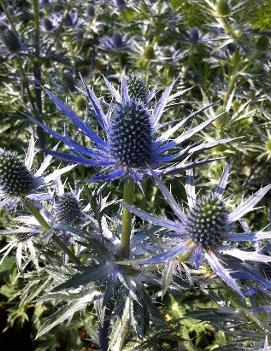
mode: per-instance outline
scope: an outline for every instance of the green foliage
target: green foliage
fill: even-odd
[[[269,0],[263,0],[260,2],[260,6],[258,6],[253,19],[252,20],[252,25],[260,29],[270,29],[271,23],[271,13],[270,4]]]

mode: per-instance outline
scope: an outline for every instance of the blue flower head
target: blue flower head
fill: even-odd
[[[234,224],[237,221],[241,220],[244,215],[251,211],[263,197],[271,188],[270,184],[259,190],[242,203],[234,210],[230,212],[225,201],[222,198],[229,174],[229,164],[227,164],[224,170],[217,188],[211,193],[201,197],[197,195],[195,191],[193,174],[191,169],[187,171],[187,179],[186,190],[189,208],[186,214],[178,204],[160,178],[154,175],[154,177],[158,186],[177,217],[177,221],[161,218],[150,214],[133,206],[125,204],[123,206],[136,215],[155,225],[161,226],[169,230],[168,237],[172,247],[158,255],[150,258],[136,260],[132,260],[125,262],[131,264],[154,264],[165,263],[183,254],[189,255],[192,254],[194,266],[198,269],[202,262],[203,258],[205,258],[215,273],[230,287],[243,296],[243,294],[235,278],[231,273],[234,271],[242,271],[242,261],[259,262],[266,263],[271,262],[271,257],[252,250],[242,249],[237,248],[233,243],[239,243],[240,245],[244,242],[256,243],[262,240],[271,238],[271,231],[262,231],[253,233],[244,225],[244,233],[237,233]],[[258,276],[256,272],[246,267],[246,271],[245,275],[249,275],[253,279],[259,283],[264,285],[270,289],[271,285],[267,280]],[[176,246],[173,244],[177,236]]]
[[[70,191],[66,192],[64,190],[64,186],[62,182],[60,177],[56,179],[56,197],[54,205],[54,212],[53,221],[61,225],[62,224],[70,226],[78,227],[82,226],[87,223],[88,215],[87,208],[81,209],[80,203],[80,199],[81,189],[77,186],[75,190],[70,189]]]
[[[152,129],[149,116],[144,107],[139,103],[135,101],[130,101],[125,104],[117,107],[111,121],[111,128],[109,136],[109,143],[111,150],[111,154],[115,160],[124,166],[134,168],[149,164],[151,161],[151,157],[152,149],[151,151],[153,137],[152,133]]]
[[[128,39],[127,35],[122,35],[121,33],[117,32],[116,32],[110,37],[108,37],[100,40],[100,45],[101,43],[102,47],[106,49],[118,51],[128,49],[131,47],[131,43],[132,43],[130,39]]]
[[[38,178],[34,177],[24,163],[18,156],[16,153],[6,150],[0,150],[0,184],[3,192],[11,196],[23,196],[27,195],[37,188],[38,184]]]
[[[75,196],[70,192],[68,192],[59,197],[55,207],[56,214],[57,220],[58,222],[70,225],[76,225],[81,223],[82,219],[82,214],[79,203]]]
[[[105,182],[129,176],[133,177],[139,183],[145,174],[169,172],[173,173],[177,169],[182,169],[189,166],[183,163],[177,166],[169,166],[170,162],[175,161],[180,158],[186,158],[193,153],[221,144],[231,141],[233,139],[227,139],[205,143],[199,145],[192,144],[183,149],[174,151],[179,145],[214,121],[217,116],[208,119],[195,127],[188,130],[175,139],[168,139],[192,117],[211,106],[206,106],[184,118],[159,136],[159,129],[164,126],[158,123],[167,105],[175,99],[189,89],[170,95],[175,82],[170,85],[155,104],[149,104],[155,94],[154,90],[147,93],[144,89],[144,99],[135,96],[135,89],[129,90],[129,81],[123,76],[119,93],[105,77],[105,82],[115,101],[108,105],[104,103],[107,107],[106,113],[94,92],[83,81],[85,94],[93,108],[93,112],[104,133],[103,138],[91,129],[87,120],[83,121],[64,103],[51,93],[47,92],[56,106],[85,136],[89,138],[93,145],[90,149],[80,145],[68,135],[65,129],[64,135],[53,130],[47,126],[30,117],[33,121],[46,131],[61,141],[69,147],[69,152],[48,151],[48,153],[60,159],[90,167],[101,167],[104,174],[93,177],[89,180],[93,182],[101,181]]]
[[[148,105],[149,91],[146,86],[144,81],[140,75],[136,74],[133,74],[129,76],[127,84],[130,98],[131,99],[138,101],[146,105]]]
[[[202,247],[207,249],[212,247],[221,243],[226,234],[231,230],[231,226],[229,225],[227,220],[229,212],[226,207],[223,201],[217,197],[210,194],[211,195],[204,196],[200,198],[187,214],[187,230],[188,234],[193,242]]]
[[[26,156],[24,160],[23,160],[15,153],[8,150],[0,149],[0,208],[4,207],[7,209],[12,209],[22,200],[26,198],[30,200],[39,201],[48,199],[48,192],[41,192],[39,191],[62,174],[72,169],[75,166],[70,166],[58,169],[46,176],[43,175],[50,165],[53,156],[47,156],[36,172],[33,172],[32,167],[36,151],[35,150],[35,142],[33,136],[31,136]]]

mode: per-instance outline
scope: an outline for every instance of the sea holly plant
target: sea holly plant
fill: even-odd
[[[147,88],[142,86],[142,81],[136,85],[134,77],[128,78],[124,76],[121,80],[121,85],[118,92],[105,77],[105,82],[111,92],[113,100],[105,112],[99,100],[93,91],[88,87],[83,79],[84,92],[90,103],[94,114],[104,134],[104,139],[90,128],[88,120],[83,121],[64,103],[49,91],[47,93],[56,106],[94,145],[91,149],[79,144],[69,136],[65,130],[64,134],[60,134],[49,127],[30,117],[37,125],[68,146],[70,152],[47,151],[48,154],[69,162],[80,164],[89,167],[98,167],[107,173],[89,178],[91,182],[108,182],[119,179],[126,179],[123,196],[126,201],[131,202],[134,194],[134,182],[140,184],[144,176],[153,173],[160,174],[172,169],[171,162],[183,159],[187,160],[191,155],[218,145],[227,143],[234,140],[230,138],[196,145],[192,143],[181,149],[181,144],[188,141],[191,137],[212,123],[218,116],[211,118],[184,132],[174,139],[170,139],[174,133],[195,116],[212,105],[208,105],[192,113],[159,135],[159,130],[162,126],[160,120],[168,104],[190,89],[171,94],[175,81],[163,92],[161,96],[152,107],[148,103],[153,99],[154,89],[147,97]],[[123,215],[123,237],[121,250],[125,256],[129,256],[129,239],[131,228],[131,216],[124,208]],[[177,162],[176,170],[197,166],[197,161],[189,164]],[[207,159],[198,162],[202,164],[212,161]]]
[[[225,162],[218,158],[206,156],[206,152],[215,147],[239,141],[229,136],[225,139],[208,141],[202,140],[201,132],[209,133],[207,128],[220,116],[212,113],[212,117],[204,120],[198,118],[214,104],[208,104],[182,118],[175,115],[174,121],[161,119],[190,88],[173,92],[177,79],[162,92],[147,87],[142,77],[136,74],[121,77],[120,88],[115,87],[105,76],[104,81],[111,95],[110,100],[98,97],[82,78],[83,89],[77,88],[88,103],[84,120],[65,103],[50,91],[45,91],[56,107],[78,131],[72,135],[70,125],[64,125],[64,132],[60,132],[32,116],[27,117],[60,143],[56,147],[45,151],[45,158],[35,174],[32,165],[36,149],[32,136],[25,163],[10,151],[0,150],[0,182],[3,206],[8,207],[14,216],[9,226],[0,231],[0,235],[10,236],[15,235],[1,251],[4,258],[15,248],[18,270],[28,281],[22,296],[23,303],[29,303],[35,300],[42,304],[51,301],[57,310],[48,317],[37,333],[38,339],[66,320],[72,320],[79,312],[87,330],[87,314],[96,315],[93,319],[96,331],[90,335],[101,350],[124,350],[132,345],[139,350],[146,349],[155,350],[163,335],[162,330],[171,330],[170,318],[164,319],[159,305],[168,292],[177,296],[196,288],[194,282],[203,283],[204,262],[208,262],[213,272],[223,283],[210,275],[203,288],[211,291],[214,286],[231,292],[235,298],[241,296],[240,306],[245,309],[262,294],[270,297],[271,284],[267,276],[260,273],[259,264],[270,264],[270,256],[261,251],[271,238],[271,232],[267,229],[251,231],[242,218],[252,211],[268,192],[271,185],[264,186],[234,209],[222,197],[229,177],[230,165],[227,161],[216,190],[203,195],[195,193],[193,170],[197,171],[215,161]],[[147,179],[157,186],[174,213],[175,219],[154,215],[141,208],[140,199],[145,196],[144,183]],[[161,179],[184,176],[186,171],[185,189],[187,197],[180,205]],[[53,160],[71,163],[65,167],[59,168],[47,176],[42,176]],[[116,198],[111,187],[122,183],[123,195]],[[99,173],[84,180],[85,167]],[[139,226],[133,214],[149,222]],[[32,263],[36,270],[27,271]],[[98,123],[95,129],[93,115]],[[184,210],[187,201],[188,209]]]
[[[236,222],[242,219],[244,215],[252,211],[265,194],[271,189],[271,185],[268,185],[259,190],[243,202],[234,210],[230,212],[226,202],[222,198],[228,179],[230,168],[229,162],[227,163],[221,176],[219,183],[213,192],[201,196],[196,193],[194,183],[193,171],[188,169],[187,174],[186,189],[188,207],[186,214],[160,178],[154,175],[155,181],[177,218],[177,222],[165,218],[161,218],[150,214],[140,209],[124,203],[124,207],[138,216],[155,225],[162,226],[168,230],[168,241],[173,236],[175,245],[168,250],[164,250],[159,254],[149,258],[145,258],[138,260],[125,261],[126,263],[133,264],[148,265],[165,263],[184,254],[188,256],[192,254],[193,258],[192,263],[197,270],[202,264],[203,259],[205,258],[213,270],[228,286],[236,291],[244,298],[244,295],[236,281],[230,274],[236,269],[236,263],[232,269],[229,256],[244,261],[258,262],[267,263],[271,262],[270,256],[264,255],[252,249],[242,250],[231,244],[242,242],[256,242],[270,239],[271,235],[271,231],[245,232],[236,232]],[[176,234],[179,239],[176,244]]]
[[[263,350],[265,335],[270,343],[270,213],[270,190],[253,209],[232,223],[229,219],[236,209],[254,194],[260,198],[270,184],[269,134],[270,116],[270,0],[250,1],[221,0],[181,1],[130,0],[68,1],[34,0],[28,1],[0,0],[0,42],[1,58],[0,115],[1,119],[0,158],[0,277],[1,315],[8,318],[4,331],[0,335],[0,343],[3,349],[13,349],[12,341],[2,341],[26,319],[35,340],[25,349],[38,351],[95,349],[106,350],[164,351],[171,350],[204,351]],[[232,175],[223,196],[214,189],[226,163],[218,158],[230,158]],[[32,167],[23,155],[31,131],[36,136]],[[126,204],[156,219],[155,223],[144,222],[121,204]],[[186,217],[179,219],[169,195],[174,198]],[[193,188],[192,168],[195,175],[197,194],[192,198]],[[169,191],[164,199],[161,182],[165,183]],[[182,253],[176,253],[183,245],[187,247]],[[25,115],[40,123],[34,125]]]

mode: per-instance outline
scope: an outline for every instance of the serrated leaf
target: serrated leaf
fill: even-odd
[[[75,274],[72,278],[61,284],[53,289],[52,291],[57,291],[65,289],[74,288],[78,288],[78,287],[103,278],[114,271],[115,267],[112,263],[108,263],[94,267],[90,267],[85,269],[80,273]]]
[[[90,292],[82,298],[74,301],[71,303],[62,307],[57,311],[49,317],[45,324],[42,325],[36,337],[36,339],[40,337],[46,333],[59,324],[64,322],[64,321],[73,317],[74,313],[75,313],[85,308],[94,298],[96,296],[100,293],[96,290],[92,290],[92,292]]]
[[[170,260],[165,266],[162,273],[162,296],[163,298],[169,287],[172,281],[173,275],[175,271],[177,263],[175,260]]]
[[[129,297],[126,300],[123,310],[122,316],[115,322],[110,336],[109,350],[116,351],[120,351],[120,349],[122,342],[122,338],[121,336],[125,335],[126,331],[127,323],[129,319],[130,315],[131,307],[131,301]]]

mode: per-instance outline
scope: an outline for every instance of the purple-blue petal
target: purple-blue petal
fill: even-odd
[[[240,296],[244,297],[244,296],[240,288],[236,282],[236,281],[230,274],[226,268],[220,263],[218,258],[214,252],[210,251],[209,252],[205,252],[205,256],[213,270],[226,284],[237,292]]]
[[[193,256],[193,261],[195,268],[195,269],[199,269],[200,266],[202,262],[203,257],[202,253],[202,249],[198,246],[194,249]]]
[[[82,77],[81,81],[82,80],[85,90],[87,97],[91,103],[94,111],[94,114],[101,127],[103,128],[107,135],[108,135],[109,127],[108,127],[106,118],[99,101],[94,93],[87,85],[84,79]]]
[[[89,178],[88,182],[91,183],[107,182],[111,182],[112,181],[123,177],[126,175],[127,171],[123,169],[118,169],[113,172],[108,174],[101,175],[97,175]]]
[[[108,148],[108,144],[100,137],[95,133],[71,110],[71,108],[64,103],[49,91],[46,91],[51,100],[55,103],[56,107],[67,117],[68,117],[70,121],[80,128],[83,133],[87,136],[94,142],[101,147],[107,150]]]
[[[152,215],[145,211],[137,208],[137,207],[129,205],[123,202],[122,206],[127,209],[134,214],[139,217],[154,225],[160,226],[180,233],[183,228],[183,226],[179,223],[177,223],[168,219],[164,219],[154,215]]]
[[[94,160],[85,158],[81,156],[75,154],[71,154],[59,152],[51,150],[46,150],[45,153],[53,156],[54,157],[70,162],[80,164],[87,166],[105,166],[112,165],[112,161],[104,160]]]
[[[68,136],[67,135],[63,135],[53,130],[49,127],[47,125],[43,124],[32,117],[30,115],[28,118],[43,129],[49,134],[50,134],[64,143],[72,149],[84,155],[86,155],[92,157],[103,157],[103,155],[97,151],[94,151],[86,148],[78,144],[74,141]]]
[[[147,258],[126,260],[118,262],[119,264],[130,265],[137,265],[135,264],[142,265],[149,265],[165,263],[177,257],[184,252],[188,250],[187,244],[185,242],[180,245],[181,246],[175,247],[158,255]]]

